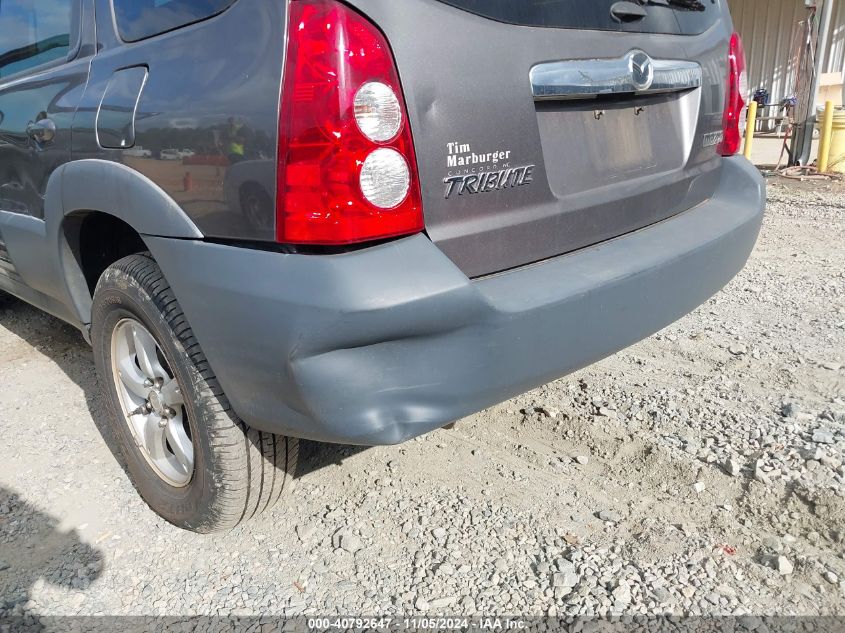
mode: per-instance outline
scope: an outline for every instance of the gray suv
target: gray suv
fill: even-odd
[[[89,340],[127,469],[147,504],[174,525],[201,532],[226,529],[272,506],[294,479],[298,438],[366,446],[403,442],[597,361],[659,330],[711,297],[743,267],[759,233],[765,198],[763,179],[738,153],[747,88],[743,53],[724,0],[54,0],[0,0],[0,288],[72,324]]]

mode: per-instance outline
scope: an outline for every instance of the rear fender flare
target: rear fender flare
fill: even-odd
[[[190,239],[202,239],[203,235],[196,226],[174,200],[154,182],[139,172],[120,163],[94,159],[86,159],[68,163],[62,169],[62,215],[66,216],[81,211],[97,211],[111,215],[125,222],[141,235]]]
[[[70,215],[89,212],[105,213],[123,221],[141,235],[187,239],[203,239],[203,234],[172,198],[154,182],[142,174],[120,163],[95,159],[86,159],[64,164],[53,172],[46,188],[44,219],[5,213],[0,215],[6,246],[18,273],[29,287],[56,300],[68,309],[67,319],[83,329],[90,323],[92,299],[76,252],[71,245],[65,220]]]

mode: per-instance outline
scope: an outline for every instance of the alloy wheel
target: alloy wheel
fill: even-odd
[[[192,480],[194,468],[194,448],[184,404],[183,393],[156,339],[144,325],[132,318],[125,318],[115,325],[112,336],[111,351],[112,371],[123,415],[138,448],[157,475],[172,487],[184,487]]]

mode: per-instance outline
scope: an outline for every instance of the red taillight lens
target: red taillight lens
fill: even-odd
[[[741,146],[741,126],[744,109],[746,105],[745,98],[748,91],[745,56],[740,36],[736,32],[731,36],[728,62],[728,78],[725,109],[723,117],[723,139],[717,150],[722,156],[731,156],[737,153]]]
[[[277,241],[285,243],[348,244],[420,232],[424,227],[417,166],[407,112],[396,67],[389,45],[380,31],[363,16],[335,0],[289,0],[289,36],[280,117],[277,211]]]

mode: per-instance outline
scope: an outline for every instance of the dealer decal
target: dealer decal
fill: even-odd
[[[447,144],[447,162],[448,174],[444,181],[446,187],[445,198],[449,199],[454,195],[459,195],[485,193],[532,184],[536,165],[528,165],[512,167],[510,163],[511,150],[500,150],[482,153],[476,153],[468,143],[453,142]]]
[[[724,139],[724,133],[721,131],[717,131],[715,132],[708,133],[703,136],[703,147],[710,147],[720,144]]]

